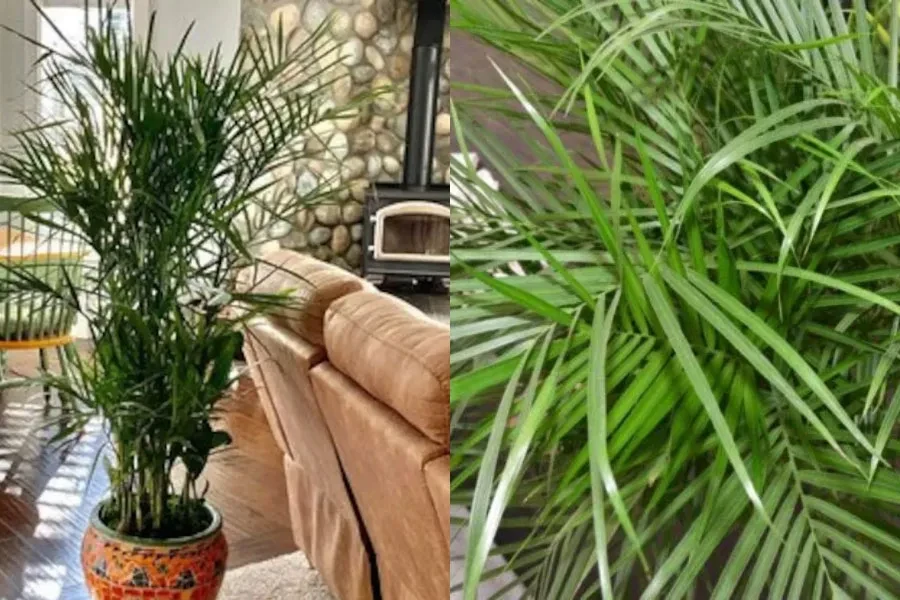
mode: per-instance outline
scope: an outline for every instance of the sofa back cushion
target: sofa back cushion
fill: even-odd
[[[356,382],[376,399],[388,405],[428,438],[449,448],[449,402],[450,356],[449,327],[430,319],[413,307],[391,296],[375,292],[357,292],[343,297],[331,304],[325,316],[324,335],[328,360],[340,371]]]
[[[449,544],[426,478],[426,467],[436,459],[447,455],[447,450],[426,437],[391,407],[373,397],[329,362],[324,362],[311,369],[310,378],[315,394],[332,436],[363,522],[371,540],[378,566],[381,597],[385,600],[429,600],[449,597]],[[443,508],[449,506],[449,496],[441,503]]]
[[[246,269],[240,276],[242,291],[264,294],[289,293],[289,303],[274,310],[269,317],[315,345],[324,345],[323,328],[323,319],[327,309],[337,298],[366,289],[373,289],[367,282],[340,268],[288,250],[279,250],[265,256],[263,264]]]
[[[371,600],[373,596],[369,559],[360,522],[348,491],[333,440],[315,397],[310,381],[310,370],[326,358],[324,348],[310,343],[267,319],[256,319],[247,325],[249,330],[245,338],[245,353],[260,401],[277,443],[283,452],[291,522],[295,540],[337,597],[358,600]]]
[[[441,525],[441,529],[448,547],[451,543],[450,536],[450,458],[448,453],[429,461],[424,468],[425,479],[434,504],[435,512]]]

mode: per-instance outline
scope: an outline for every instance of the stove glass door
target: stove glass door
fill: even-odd
[[[424,262],[440,262],[449,263],[450,231],[450,208],[433,202],[421,201],[409,201],[392,204],[379,210],[375,216],[375,240],[374,255],[377,260]]]

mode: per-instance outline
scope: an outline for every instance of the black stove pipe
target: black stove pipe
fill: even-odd
[[[417,22],[412,55],[410,91],[406,139],[403,185],[412,189],[424,189],[431,185],[435,135],[435,121],[438,105],[443,43],[447,6],[446,0],[419,0]]]

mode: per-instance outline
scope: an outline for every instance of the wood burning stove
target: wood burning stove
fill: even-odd
[[[387,277],[421,280],[439,280],[449,278],[450,206],[449,185],[432,184],[432,167],[434,150],[435,122],[438,104],[444,30],[446,21],[446,0],[419,0],[415,39],[413,50],[403,180],[398,184],[379,183],[371,187],[366,199],[364,223],[364,248],[363,273],[369,280],[380,281]]]

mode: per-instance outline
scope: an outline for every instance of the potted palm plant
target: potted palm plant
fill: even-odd
[[[201,475],[211,453],[229,444],[229,436],[212,425],[217,405],[233,382],[232,363],[242,340],[242,324],[254,315],[285,302],[282,297],[234,291],[238,270],[255,262],[254,248],[271,228],[326,191],[320,188],[304,197],[275,192],[270,172],[296,160],[302,153],[304,134],[335,115],[321,92],[330,49],[312,38],[294,41],[281,28],[268,34],[247,33],[234,56],[189,56],[179,51],[162,58],[132,35],[115,32],[107,11],[100,9],[100,26],[87,34],[87,44],[59,53],[49,50],[41,60],[47,96],[60,104],[67,118],[15,132],[16,147],[0,154],[0,177],[27,189],[31,197],[15,207],[33,222],[79,241],[90,255],[76,273],[66,261],[59,262],[54,283],[8,264],[2,292],[38,291],[78,312],[90,332],[91,353],[68,352],[64,375],[42,374],[41,379],[59,389],[63,400],[58,417],[62,434],[78,433],[90,419],[103,418],[110,439],[106,462],[111,484],[109,497],[97,507],[83,542],[82,559],[87,584],[95,598],[111,598],[135,588],[190,593],[192,598],[215,598],[224,573],[227,551],[220,514],[205,501]]]
[[[462,597],[479,598],[479,582],[492,576],[491,553],[503,553],[531,598],[895,598],[900,587],[900,486],[898,428],[900,413],[900,305],[898,301],[900,78],[900,14],[897,1],[740,0],[584,2],[580,0],[450,0],[454,24],[518,61],[497,74],[495,90],[454,82],[469,98],[457,104],[457,142],[465,154],[452,173],[460,192],[453,242],[453,500],[470,508]],[[498,191],[481,181],[467,151],[478,153],[501,179]],[[520,136],[496,134],[497,117],[514,122]]]

